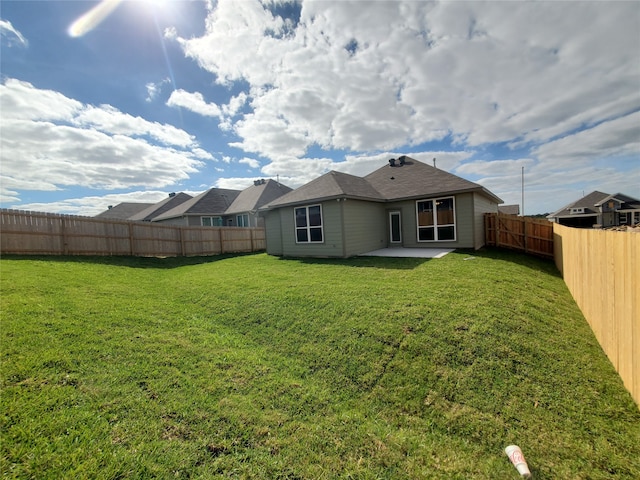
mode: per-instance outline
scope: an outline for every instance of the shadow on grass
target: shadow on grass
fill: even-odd
[[[484,247],[479,250],[470,250],[459,249],[454,253],[465,254],[469,257],[475,257],[484,258],[513,263],[539,271],[541,271],[555,277],[561,277],[561,275],[552,259],[548,259],[511,250],[491,247]]]
[[[396,269],[397,270],[410,270],[418,267],[431,260],[430,258],[409,258],[387,257],[361,257],[339,258],[325,258],[303,257],[279,257],[279,261],[295,262],[312,265],[336,265],[361,268]]]
[[[170,269],[193,265],[212,263],[223,260],[237,257],[263,254],[263,252],[255,253],[235,253],[207,256],[179,257],[147,257],[125,256],[63,256],[53,255],[49,256],[41,255],[3,255],[2,258],[6,260],[23,260],[49,262],[76,263],[83,263],[107,265],[147,269]]]

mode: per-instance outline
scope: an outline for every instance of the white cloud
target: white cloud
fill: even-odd
[[[289,24],[257,1],[234,2],[222,0],[211,11],[204,36],[188,39],[176,37],[187,55],[213,74],[219,83],[248,82],[251,111],[229,126],[242,140],[231,145],[276,160],[304,156],[309,146],[356,151],[388,150],[445,138],[449,134],[463,145],[476,146],[497,142],[546,142],[607,119],[614,119],[640,107],[637,43],[628,41],[640,28],[638,5],[633,2],[437,2],[303,2],[299,22]]]
[[[260,167],[260,162],[255,159],[245,157],[239,160],[239,163],[248,165],[251,168],[256,169]]]
[[[214,117],[220,117],[222,112],[218,105],[214,103],[207,103],[201,93],[197,92],[193,93],[179,89],[173,91],[167,102],[167,105],[173,107],[181,107],[203,116]]]
[[[109,194],[102,196],[89,196],[67,199],[55,202],[45,203],[32,203],[19,205],[20,209],[39,212],[63,213],[66,214],[88,216],[94,216],[108,209],[109,205],[114,206],[120,203],[126,202],[139,203],[156,203],[167,197],[167,193],[160,191],[136,191],[127,193]]]
[[[10,47],[16,45],[23,47],[28,47],[28,41],[9,21],[0,19],[0,37],[4,43]]]
[[[170,125],[156,123],[126,114],[112,107],[85,105],[56,92],[41,90],[28,83],[7,78],[0,88],[1,123],[2,133],[0,139],[3,185],[9,192],[3,196],[14,199],[16,190],[54,190],[64,186],[76,186],[112,189],[139,186],[156,188],[174,184],[189,177],[203,165],[202,160],[211,159],[210,155],[198,147],[191,135]]]

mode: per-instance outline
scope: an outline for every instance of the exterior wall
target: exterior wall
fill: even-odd
[[[187,218],[183,217],[176,217],[174,218],[167,219],[165,220],[161,220],[154,223],[166,224],[164,225],[181,226],[189,226],[191,225],[187,222]]]
[[[282,236],[283,232],[281,228],[281,210],[276,210],[272,211],[267,211],[264,215],[265,225],[266,247],[267,253],[271,255],[283,255]]]
[[[344,256],[348,257],[375,250],[386,247],[388,243],[387,219],[388,215],[385,204],[372,202],[361,201],[349,199],[340,202],[343,212],[344,225],[345,247]]]
[[[482,221],[482,215],[474,213],[474,193],[463,193],[465,194],[454,195],[455,200],[456,228],[456,241],[449,241],[419,242],[417,239],[417,225],[416,200],[407,201],[387,204],[387,211],[401,211],[402,233],[402,246],[409,248],[480,248],[475,246],[475,233],[477,230],[475,223],[477,214]],[[484,243],[484,229],[481,225],[482,237],[482,243]],[[489,211],[497,211],[497,204],[495,208]],[[433,197],[424,197],[425,200]],[[389,240],[387,232],[387,245]]]
[[[297,257],[344,257],[342,226],[342,213],[341,202],[333,200],[319,203],[313,202],[301,206],[322,205],[323,235],[324,241],[320,243],[296,243],[294,215],[294,207],[284,207],[268,213],[266,218],[267,250],[270,254],[269,248],[270,240],[273,235],[272,228],[272,214],[277,214],[279,218],[281,234],[281,255]]]
[[[294,207],[285,207],[265,213],[267,253],[274,255],[280,255],[302,257],[348,257],[390,246],[389,221],[389,212],[396,211],[401,212],[401,221],[402,243],[392,245],[410,248],[469,248],[478,249],[485,244],[484,223],[484,212],[497,212],[497,205],[484,196],[474,193],[455,194],[456,234],[456,241],[417,242],[417,229],[416,200],[411,200],[392,203],[381,203],[344,199],[322,202],[324,243],[297,244],[295,236]]]
[[[474,218],[473,227],[474,249],[478,249],[485,245],[485,230],[484,213],[494,213],[498,211],[498,205],[490,200],[486,197],[477,193],[473,193],[473,200]]]

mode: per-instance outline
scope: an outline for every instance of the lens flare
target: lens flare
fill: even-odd
[[[68,34],[72,37],[76,38],[84,35],[92,30],[96,27],[108,16],[112,13],[123,0],[102,0],[100,3],[73,22],[68,30]]]

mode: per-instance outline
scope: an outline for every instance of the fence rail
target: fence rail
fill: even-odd
[[[548,258],[554,258],[554,248],[553,223],[543,219],[496,213],[486,213],[485,218],[485,243],[489,246],[493,246],[512,249]]]
[[[171,226],[156,223],[101,219],[85,217],[2,209],[0,213],[0,254],[83,255],[174,256],[193,256],[260,251],[266,248],[264,228]]]
[[[640,407],[640,233],[602,230],[580,229],[554,224],[555,250],[555,262],[563,277],[566,284],[600,344],[636,402]]]

